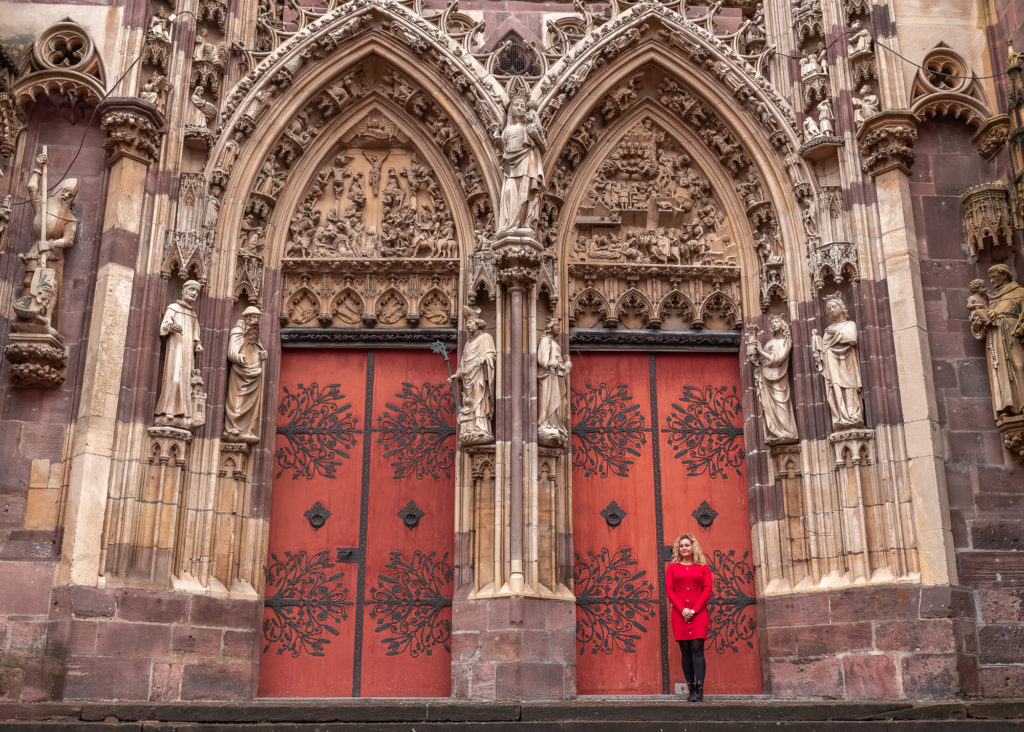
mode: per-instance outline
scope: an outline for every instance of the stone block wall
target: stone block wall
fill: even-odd
[[[768,681],[767,693],[780,698],[826,697],[850,700],[869,699],[940,699],[979,693],[977,636],[972,615],[973,596],[967,590],[893,585],[764,599],[758,602],[764,665]]]
[[[969,282],[975,278],[985,279],[990,259],[970,260],[960,195],[978,182],[1000,179],[1000,165],[986,163],[970,142],[970,131],[955,122],[939,120],[921,126],[911,185],[921,261],[922,282],[940,421],[945,425],[946,469],[952,533],[955,545],[960,584],[971,591],[971,603],[964,618],[976,618],[980,689],[985,696],[1019,696],[1024,678],[1024,465],[1004,449],[994,423],[984,344],[971,336],[966,307]],[[1016,256],[1007,262],[1020,282],[1024,277],[1024,257],[1020,256],[1021,233],[1016,231]]]

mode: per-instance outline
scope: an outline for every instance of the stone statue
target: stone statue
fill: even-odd
[[[819,114],[818,125],[820,130],[820,134],[826,136],[835,136],[834,118],[835,119],[833,108],[830,100],[826,98],[821,101],[817,106]]]
[[[871,52],[871,44],[872,40],[871,33],[865,28],[860,20],[854,20],[851,26],[851,34],[848,39],[848,57],[851,58]]]
[[[860,96],[853,96],[851,101],[854,107],[854,119],[856,124],[863,124],[865,120],[879,113],[879,101],[877,95],[871,93],[871,88],[867,85],[863,85],[859,91]]]
[[[549,318],[543,335],[538,345],[537,354],[538,380],[538,442],[542,445],[554,447],[564,447],[568,441],[568,428],[566,416],[564,378],[571,369],[572,365],[568,358],[563,356],[558,341],[560,322],[558,318]]]
[[[171,21],[167,11],[161,7],[151,19],[148,28],[147,33],[148,39],[171,43]]]
[[[803,125],[804,133],[804,140],[809,141],[817,137],[821,136],[821,131],[813,116],[807,115],[804,119]]]
[[[535,108],[528,106],[526,97],[518,96],[510,102],[506,125],[502,133],[504,180],[500,195],[497,233],[527,229],[535,231],[539,217],[542,192],[544,184],[542,157],[546,147],[546,139]]]
[[[230,365],[226,402],[223,441],[255,444],[259,442],[263,404],[263,387],[264,363],[268,354],[261,344],[259,326],[261,312],[256,306],[248,306],[230,332],[228,354]]]
[[[800,75],[801,79],[807,79],[817,75],[821,72],[816,55],[812,52],[805,49],[802,53],[799,62]]]
[[[826,395],[834,426],[838,428],[864,427],[864,413],[862,395],[862,383],[858,351],[858,338],[856,322],[850,320],[847,308],[840,295],[836,294],[825,298],[825,308],[832,322],[825,330],[822,336],[818,336],[817,330],[812,330],[812,349],[815,367],[824,377],[827,391]]]
[[[26,269],[23,293],[15,302],[13,307],[16,319],[12,325],[13,330],[57,333],[51,326],[53,314],[59,311],[64,251],[75,243],[79,223],[74,214],[73,203],[78,191],[78,181],[71,177],[58,183],[53,193],[47,196],[46,169],[48,158],[44,148],[44,152],[37,156],[27,189],[35,215],[33,220],[34,240],[28,252],[20,255]]]
[[[792,343],[790,327],[781,316],[775,315],[770,318],[771,337],[762,347],[756,339],[757,327],[752,325],[748,332],[747,357],[752,366],[757,394],[763,413],[766,444],[771,445],[795,442],[798,438],[791,396],[788,372]]]
[[[160,335],[166,338],[161,387],[155,410],[157,425],[193,429],[196,425],[197,409],[193,399],[194,377],[201,380],[195,361],[196,354],[201,353],[203,349],[200,340],[200,327],[198,317],[193,307],[202,288],[198,281],[189,280],[183,284],[181,299],[167,306],[160,327]]]
[[[140,99],[155,105],[158,109],[163,110],[164,99],[169,86],[165,78],[155,70],[143,85],[139,95]]]
[[[448,382],[461,381],[461,401],[458,418],[460,445],[488,444],[494,441],[491,423],[494,412],[494,402],[496,351],[493,337],[484,330],[486,324],[479,316],[479,308],[465,307],[466,327],[469,337],[464,347],[459,366]]]
[[[972,282],[972,295],[968,301],[969,317],[974,338],[985,340],[987,353],[986,359],[992,396],[993,411],[996,418],[1024,414],[1024,287],[1014,281],[1010,270],[1005,264],[998,264],[989,268],[988,272],[991,289],[986,303]]]

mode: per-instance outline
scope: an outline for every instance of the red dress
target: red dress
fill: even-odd
[[[712,594],[712,576],[708,565],[669,563],[666,567],[666,590],[672,606],[672,624],[674,636],[677,641],[704,638],[708,636],[709,622],[707,604]],[[680,610],[685,608],[693,609],[697,612],[689,622],[684,620]]]

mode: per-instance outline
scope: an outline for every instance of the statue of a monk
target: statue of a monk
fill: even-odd
[[[260,341],[259,323],[261,314],[257,307],[251,306],[245,309],[242,315],[230,332],[228,354],[230,365],[226,402],[223,441],[255,444],[259,442],[263,403],[263,386],[264,364],[267,354]]]
[[[167,306],[160,327],[160,335],[166,337],[163,371],[160,393],[156,405],[156,425],[192,429],[197,415],[193,402],[194,381],[200,377],[195,365],[195,356],[203,350],[200,340],[200,327],[198,317],[193,307],[200,293],[201,285],[198,281],[190,280],[183,284],[181,299]]]
[[[970,321],[975,338],[986,340],[987,360],[994,415],[997,419],[1004,416],[1024,414],[1024,287],[1014,281],[1010,270],[1005,264],[998,264],[989,268],[988,273],[991,287],[986,308],[983,304],[983,298],[975,307],[971,308]]]
[[[812,348],[815,367],[824,377],[826,384],[826,395],[834,426],[838,428],[864,427],[864,412],[862,394],[862,382],[858,350],[858,336],[856,323],[850,319],[847,308],[840,296],[837,294],[826,298],[826,311],[832,321],[819,338],[816,330],[812,331]]]
[[[466,307],[466,327],[469,337],[464,347],[458,368],[448,381],[461,381],[461,401],[458,420],[460,445],[488,444],[494,441],[491,423],[494,412],[494,401],[496,350],[493,337],[484,330],[487,324],[479,317],[480,309]]]
[[[558,318],[550,318],[537,348],[538,385],[538,442],[542,445],[554,447],[564,447],[568,441],[568,429],[566,417],[564,379],[571,369],[572,364],[567,357],[563,357],[561,349],[557,339],[560,331],[560,322]]]
[[[526,97],[516,96],[510,103],[505,127],[502,133],[504,182],[500,194],[497,233],[526,230],[535,233],[540,214],[540,206],[544,182],[542,158],[546,145],[544,132],[535,109],[529,108]]]

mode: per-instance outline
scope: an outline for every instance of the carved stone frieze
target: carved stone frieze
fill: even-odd
[[[108,153],[108,164],[124,157],[128,157],[148,165],[159,157],[160,140],[164,123],[163,119],[156,107],[134,98],[106,98],[102,107],[101,126],[106,133],[104,148]]]
[[[962,195],[968,243],[971,253],[974,257],[987,256],[1003,256],[1013,247],[1013,231],[1011,218],[1009,189],[1003,183],[988,183],[970,189]]]
[[[918,138],[915,118],[908,113],[886,112],[867,118],[858,130],[857,135],[862,161],[862,170],[873,177],[893,169],[898,169],[908,174],[915,158],[914,147]]]

